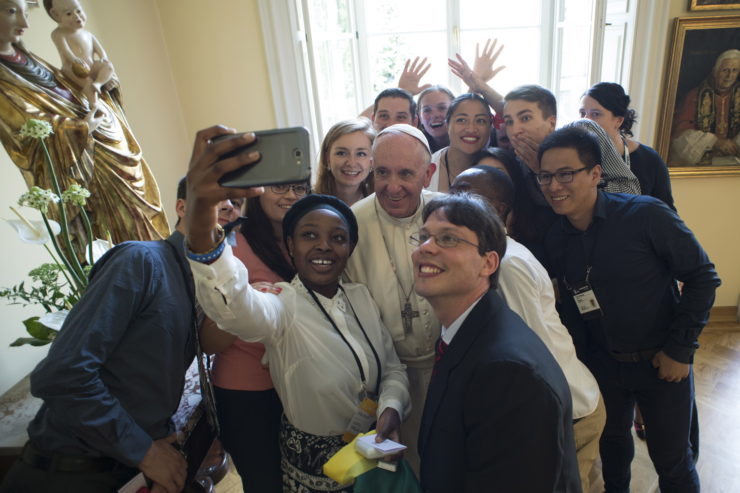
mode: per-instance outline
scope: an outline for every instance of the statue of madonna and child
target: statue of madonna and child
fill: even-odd
[[[121,106],[120,89],[111,65],[97,40],[84,29],[85,15],[77,0],[44,0],[47,13],[59,24],[52,36],[64,63],[60,71],[26,49],[22,41],[23,32],[29,27],[26,0],[0,0],[0,140],[12,160],[20,170],[29,189],[35,185],[43,189],[53,189],[53,178],[47,163],[51,162],[61,191],[78,184],[91,192],[85,208],[91,220],[93,237],[105,238],[109,232],[113,242],[160,239],[169,235],[169,225],[162,209],[159,190]],[[22,137],[18,132],[30,118],[49,123],[53,132],[41,143],[40,139]],[[75,208],[67,207],[67,214],[78,255],[89,240]],[[44,146],[49,154],[47,161]]]

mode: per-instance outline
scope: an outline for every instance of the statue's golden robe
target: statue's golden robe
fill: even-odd
[[[17,46],[26,63],[0,60],[0,138],[6,150],[21,172],[28,187],[36,186],[54,190],[39,139],[21,138],[18,133],[23,124],[31,118],[50,122],[54,133],[45,141],[62,191],[76,182],[90,190],[91,195],[85,208],[91,218],[94,236],[101,238],[109,231],[114,243],[130,240],[152,240],[168,236],[170,232],[166,217],[162,210],[159,190],[127,121],[119,100],[108,91],[103,91],[97,109],[103,116],[102,122],[91,134],[85,119],[88,109],[81,94],[60,72],[29,52]],[[86,244],[84,229],[74,207],[68,207],[71,228],[76,237],[76,249]]]

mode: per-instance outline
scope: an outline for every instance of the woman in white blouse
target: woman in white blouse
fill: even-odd
[[[352,491],[322,475],[322,465],[355,433],[367,431],[375,421],[380,436],[397,439],[401,420],[409,410],[408,380],[375,304],[364,285],[340,283],[339,279],[357,240],[357,223],[349,207],[336,197],[320,195],[307,196],[296,203],[284,217],[283,231],[286,244],[298,275],[289,283],[278,283],[280,295],[262,293],[250,287],[247,269],[232,255],[230,247],[221,240],[213,213],[216,197],[251,196],[257,191],[223,189],[216,183],[221,174],[259,159],[247,152],[221,161],[217,158],[235,147],[225,142],[211,143],[210,138],[225,132],[221,127],[213,127],[198,134],[188,179],[188,197],[186,224],[188,229],[186,253],[190,261],[198,299],[205,312],[223,329],[247,341],[265,343],[273,382],[285,408],[280,438],[284,491]],[[251,144],[253,138],[245,137],[240,144]]]

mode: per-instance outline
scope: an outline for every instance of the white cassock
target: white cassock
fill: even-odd
[[[435,345],[440,335],[440,325],[429,303],[413,291],[413,269],[411,254],[415,247],[410,244],[409,236],[418,232],[423,224],[421,215],[424,204],[443,194],[423,190],[420,206],[412,216],[400,219],[388,215],[382,208],[373,194],[351,206],[359,224],[359,241],[346,267],[345,274],[350,281],[366,285],[379,308],[384,325],[389,331],[399,358],[407,367],[412,407],[411,413],[402,425],[402,440],[409,448],[404,456],[418,473],[419,459],[416,447],[426,393],[434,362]],[[410,307],[407,311],[412,314],[410,330],[404,327],[402,312],[406,304],[407,296]]]

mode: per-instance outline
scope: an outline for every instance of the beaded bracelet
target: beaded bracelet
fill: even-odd
[[[209,264],[221,256],[224,250],[226,245],[225,239],[226,237],[224,229],[220,224],[216,224],[218,236],[216,245],[208,251],[201,253],[197,253],[190,250],[185,240],[185,254],[188,259],[199,262]]]

